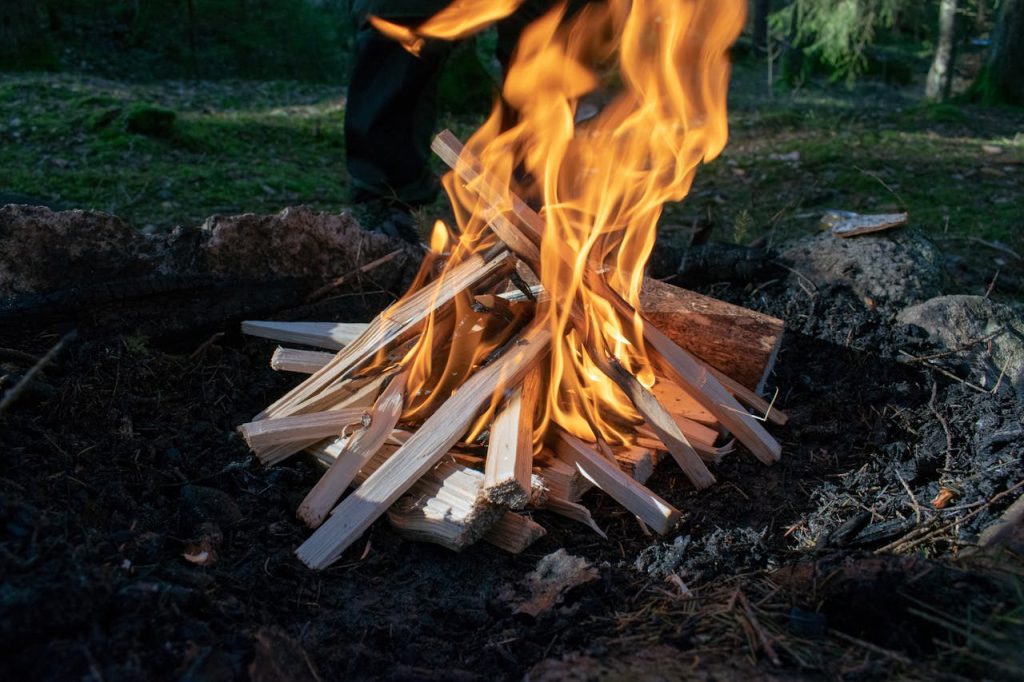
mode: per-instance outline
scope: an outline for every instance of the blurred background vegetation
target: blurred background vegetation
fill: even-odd
[[[0,201],[110,210],[143,229],[159,230],[200,221],[211,213],[268,212],[299,203],[334,211],[346,204],[343,121],[351,23],[347,0],[0,0]],[[1000,243],[1016,255],[1022,251],[1024,154],[1024,0],[749,0],[748,27],[735,49],[730,101],[731,142],[723,156],[703,169],[687,202],[665,210],[665,236],[684,235],[697,223],[714,223],[718,239],[776,240],[815,229],[822,209],[839,208],[865,211],[910,210],[913,223],[953,245],[971,238]],[[465,136],[483,119],[496,86],[492,34],[485,34],[457,49],[442,80],[442,124]]]

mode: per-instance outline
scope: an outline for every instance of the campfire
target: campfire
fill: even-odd
[[[447,130],[436,137],[432,148],[453,171],[443,178],[458,225],[436,224],[421,269],[407,294],[359,330],[336,355],[279,349],[275,365],[312,374],[240,430],[254,452],[267,465],[307,450],[329,466],[305,499],[297,514],[316,531],[297,551],[301,560],[315,569],[330,565],[385,512],[400,533],[459,549],[481,539],[518,552],[545,532],[525,511],[543,508],[598,528],[580,497],[597,486],[658,534],[673,529],[680,512],[643,484],[666,452],[697,489],[716,483],[710,465],[731,451],[735,439],[766,465],[778,460],[781,448],[762,424],[786,419],[757,393],[773,363],[782,331],[778,320],[644,278],[663,204],[684,198],[700,163],[716,157],[726,143],[727,50],[742,28],[744,2],[702,0],[651,2],[612,1],[589,5],[571,17],[558,7],[525,29],[494,112],[464,146]],[[518,4],[462,1],[413,30],[377,22],[378,27],[415,51],[426,38],[456,38],[511,12]],[[269,324],[256,332],[329,347],[343,326],[310,336],[295,335],[302,325]],[[580,99],[601,90],[607,100],[595,116],[581,121]],[[620,83],[606,85],[613,70]]]

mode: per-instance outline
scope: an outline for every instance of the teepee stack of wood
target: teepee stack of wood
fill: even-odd
[[[309,374],[308,378],[239,429],[260,462],[271,465],[299,452],[311,453],[328,468],[301,504],[297,515],[317,531],[297,550],[299,558],[314,569],[329,566],[383,514],[401,534],[459,550],[481,539],[515,553],[545,534],[531,510],[549,510],[601,531],[580,499],[592,487],[600,488],[659,534],[668,532],[679,519],[679,511],[643,484],[663,457],[670,455],[697,489],[716,482],[708,466],[732,451],[736,440],[766,465],[779,459],[780,448],[761,422],[784,423],[786,417],[759,396],[781,342],[782,322],[774,318],[652,280],[645,281],[641,295],[644,340],[657,376],[653,387],[647,388],[610,354],[591,352],[601,371],[617,384],[644,420],[627,446],[584,441],[557,427],[549,429],[539,450],[533,442],[535,409],[546,393],[545,378],[539,368],[550,347],[550,329],[532,319],[533,297],[545,295],[535,287],[530,297],[508,283],[519,267],[538,272],[542,219],[524,203],[489,189],[475,161],[448,131],[435,138],[434,149],[492,210],[488,224],[500,241],[497,247],[471,257],[388,308],[368,324],[244,322],[243,332],[285,342],[336,350],[336,354],[279,347],[271,362],[276,369]],[[468,292],[481,316],[517,325],[507,342],[478,366],[432,414],[414,424],[402,423],[408,369],[399,362],[432,313]],[[595,269],[587,284],[611,301],[619,313],[632,320],[633,308],[609,287]],[[489,427],[473,443],[464,440],[470,428],[496,396],[500,399]]]

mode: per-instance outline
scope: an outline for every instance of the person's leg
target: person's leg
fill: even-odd
[[[383,200],[413,206],[431,202],[437,193],[437,181],[429,169],[429,143],[435,127],[437,82],[450,46],[441,42],[430,43],[419,57],[409,54],[397,43],[385,37],[370,25],[363,14],[356,30],[354,55],[346,105],[345,126],[347,164],[351,181],[351,199],[356,202]],[[415,21],[386,17],[392,20]]]

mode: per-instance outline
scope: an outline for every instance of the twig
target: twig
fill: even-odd
[[[870,177],[877,181],[895,197],[899,203],[901,207],[905,209],[907,205],[901,196],[896,191],[874,172],[863,169],[855,165],[854,167],[861,173]]]
[[[907,362],[921,362],[950,356],[968,349],[980,343],[984,343],[993,340],[1007,331],[1007,327],[1004,326],[991,333],[977,339],[969,341],[953,349],[925,356],[915,356],[907,354],[911,359]]]
[[[16,362],[21,362],[33,364],[37,363],[39,361],[39,357],[19,350],[7,348],[0,348],[0,359],[4,359]]]
[[[912,490],[897,470],[896,476],[908,494],[912,504],[915,514],[916,521],[919,525],[922,519],[920,506]]]
[[[31,367],[13,387],[6,391],[0,403],[0,414],[4,413],[9,406],[17,399],[41,370],[56,358],[66,344],[75,338],[77,331],[73,329],[67,333],[41,358]]]
[[[990,394],[993,392],[983,388],[971,382],[967,381],[944,369],[935,365],[928,363],[926,366],[931,369],[940,373],[966,386],[984,394]],[[913,359],[918,359],[913,355],[900,349],[899,353],[904,356]]]
[[[847,634],[834,628],[831,632],[832,635],[842,640],[883,656],[889,658],[907,666],[912,665],[912,661],[904,655],[879,646]]]
[[[743,608],[745,617],[757,636],[762,648],[775,666],[780,666],[781,662],[772,644],[771,639],[763,629],[752,609],[750,604],[745,595],[742,591],[737,591],[736,595]]]
[[[387,263],[401,255],[405,252],[405,248],[399,248],[366,264],[355,270],[344,274],[332,281],[316,290],[307,296],[304,302],[309,303],[316,301],[325,294],[339,287],[353,277],[373,270],[382,265]]]
[[[898,550],[908,550],[922,543],[935,535],[948,530],[959,523],[969,520],[999,500],[1024,486],[1024,479],[1016,484],[991,498],[971,512],[959,518],[955,518],[948,523],[933,529],[918,528],[911,531],[907,534],[891,543],[877,550],[876,553],[883,553]]]
[[[928,404],[929,409],[939,422],[944,430],[946,441],[946,448],[943,469],[943,474],[948,476],[953,449],[952,434],[948,422],[942,415],[935,406],[935,402],[937,395],[937,383],[933,378],[932,385],[931,397]]]

